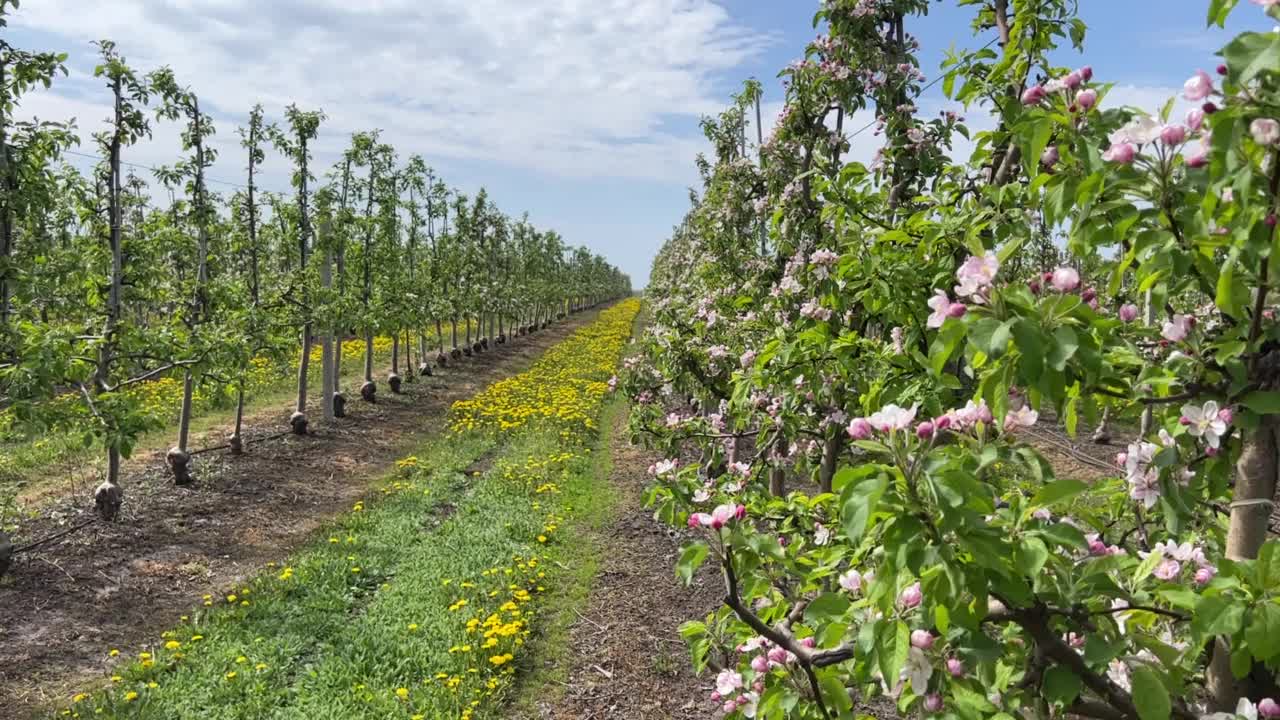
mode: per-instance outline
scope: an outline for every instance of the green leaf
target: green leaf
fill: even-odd
[[[684,547],[677,562],[676,571],[677,577],[683,581],[685,585],[689,585],[695,572],[704,562],[708,554],[708,545],[703,542],[694,542]]]
[[[1227,62],[1233,82],[1238,85],[1246,84],[1262,72],[1275,72],[1280,66],[1280,34],[1268,32],[1264,33],[1243,33],[1223,48],[1222,53]]]
[[[841,593],[827,592],[817,597],[805,608],[804,617],[808,623],[814,624],[831,622],[843,616],[850,606],[850,600]]]
[[[1031,505],[1037,507],[1048,507],[1080,494],[1088,490],[1089,486],[1082,481],[1068,478],[1063,478],[1050,483],[1042,487],[1031,500]]]
[[[1280,414],[1280,391],[1253,391],[1245,395],[1241,400],[1241,404],[1259,414],[1265,415]]]
[[[853,543],[858,543],[866,530],[870,518],[875,511],[876,507],[888,484],[888,477],[886,473],[877,470],[874,474],[865,474],[861,477],[847,481],[842,490],[841,513],[841,523],[845,533]],[[855,472],[850,468],[851,474]]]
[[[1248,298],[1248,290],[1243,281],[1238,281],[1234,272],[1239,262],[1241,248],[1237,246],[1230,251],[1219,272],[1216,288],[1215,303],[1225,314],[1235,318],[1241,318],[1244,313],[1244,307]]]
[[[1266,662],[1280,653],[1280,607],[1270,601],[1263,601],[1251,610],[1249,622],[1245,630],[1245,639],[1254,658]]]
[[[1022,574],[1032,578],[1037,576],[1049,558],[1049,550],[1039,538],[1027,537],[1021,541],[1015,552],[1015,565]]]
[[[1132,676],[1132,697],[1141,720],[1169,720],[1172,708],[1168,690],[1156,672],[1148,666],[1143,665],[1134,669]]]
[[[1244,606],[1226,597],[1220,596],[1203,597],[1197,606],[1191,624],[1192,633],[1198,642],[1212,636],[1233,634],[1240,630],[1243,622]]]
[[[1060,326],[1053,333],[1054,343],[1049,352],[1048,363],[1053,369],[1060,372],[1064,370],[1068,361],[1073,357],[1079,347],[1079,341],[1075,333],[1070,327]]]
[[[1042,683],[1042,693],[1046,700],[1063,705],[1069,705],[1078,697],[1082,689],[1082,680],[1068,668],[1061,666],[1054,666],[1045,671]]]

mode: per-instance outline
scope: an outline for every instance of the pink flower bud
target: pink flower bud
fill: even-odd
[[[1218,74],[1224,76],[1228,73],[1228,69],[1227,65],[1223,64],[1219,64],[1216,69]]]
[[[1234,416],[1233,410],[1229,407],[1223,407],[1218,414],[1218,418],[1223,422],[1228,424],[1232,423]]]
[[[1037,85],[1029,88],[1022,93],[1021,98],[1021,102],[1025,105],[1029,106],[1038,104],[1045,96],[1046,92],[1043,86]]]
[[[1269,697],[1261,699],[1257,704],[1257,710],[1260,716],[1267,718],[1275,718],[1280,717],[1280,703]]]
[[[764,692],[764,684],[761,680],[756,680],[752,686],[754,690],[758,693]]]
[[[733,713],[737,708],[737,703],[733,700],[728,700],[723,704],[723,709],[726,714]]]
[[[1277,219],[1275,213],[1269,213],[1266,217],[1264,221],[1269,227],[1275,227],[1277,223]]]
[[[814,648],[816,645],[816,640],[812,637],[807,637],[800,640],[800,644],[805,647],[810,648]]]
[[[1207,456],[1212,457],[1216,457],[1219,453],[1219,448],[1213,447],[1208,447],[1205,451]]]
[[[1119,452],[1115,457],[1115,464],[1120,467],[1126,466],[1127,458],[1127,452]]]
[[[944,708],[944,701],[941,695],[937,693],[931,693],[925,697],[923,705],[925,711],[929,713],[938,713]]]
[[[1101,156],[1104,160],[1121,164],[1131,164],[1136,156],[1136,148],[1132,143],[1120,142],[1111,145]]]
[[[1188,426],[1191,424],[1191,420],[1184,415],[1179,417],[1179,424],[1184,426]]]
[[[924,650],[930,649],[934,644],[935,638],[929,631],[921,629],[916,629],[910,635],[910,642],[912,646]]]
[[[978,409],[978,417],[979,421],[985,424],[990,424],[993,419],[993,415],[989,407],[984,404]]]
[[[1191,131],[1199,131],[1202,125],[1204,117],[1204,112],[1199,108],[1193,108],[1186,113],[1185,119],[1185,123]]]
[[[952,418],[948,413],[937,418],[933,421],[934,425],[937,430],[944,430],[950,427],[952,423]]]
[[[864,418],[855,418],[849,424],[847,431],[851,438],[855,440],[863,440],[869,438],[872,434],[872,427],[868,421]]]
[[[1031,292],[1035,295],[1039,295],[1042,289],[1040,280],[1037,278],[1029,281],[1028,286]]]
[[[963,663],[958,659],[953,657],[948,659],[946,663],[947,672],[954,678],[960,678],[964,676],[965,670]]]
[[[1186,157],[1185,161],[1187,166],[1193,168],[1201,168],[1208,164],[1208,155],[1202,148],[1201,150],[1192,155]]]
[[[741,520],[745,518],[747,513],[744,505],[739,504],[735,509],[734,514],[734,519]]]
[[[935,427],[931,422],[925,421],[917,425],[916,430],[916,434],[920,439],[927,440],[933,437],[935,431]]]
[[[1184,86],[1183,94],[1186,99],[1193,102],[1204,100],[1214,91],[1212,78],[1208,74],[1202,70],[1197,70],[1195,74],[1185,81]]]
[[[757,655],[752,660],[750,665],[752,669],[758,673],[764,673],[768,671],[769,667],[768,658],[764,655]]]
[[[962,303],[951,303],[948,308],[947,313],[948,317],[955,318],[963,317],[967,311],[967,307]]]
[[[1217,112],[1218,108],[1215,103],[1211,102],[1206,102],[1200,107],[1206,115],[1210,115]]]
[[[1201,567],[1195,572],[1194,579],[1195,583],[1199,585],[1204,585],[1210,582],[1216,573],[1215,569],[1208,567]]]
[[[719,702],[722,698],[719,692],[713,691],[710,695],[711,701],[715,702]]]
[[[1091,302],[1096,299],[1097,295],[1096,289],[1091,287],[1085,289],[1081,294],[1081,299],[1087,303]]]
[[[1091,80],[1093,76],[1093,71],[1091,67],[1087,65],[1079,69],[1079,72],[1083,80],[1087,82]]]
[[[1185,141],[1187,130],[1185,126],[1176,123],[1165,125],[1161,131],[1161,139],[1164,144],[1168,146],[1175,146],[1180,144]]]
[[[1059,152],[1056,146],[1051,146],[1042,153],[1040,160],[1042,164],[1048,168],[1052,168],[1060,160]]]
[[[899,604],[908,609],[917,607],[921,604],[923,597],[919,582],[909,586],[903,590],[899,597]]]
[[[1081,84],[1083,79],[1079,71],[1073,71],[1063,78],[1063,82],[1068,88],[1073,89],[1077,88]]]
[[[696,528],[700,526],[700,521],[696,514],[691,514],[688,518],[687,523],[688,527],[692,528]]]
[[[1131,323],[1138,317],[1139,311],[1138,307],[1135,304],[1129,303],[1121,307],[1118,314],[1121,321],[1127,323]]]
[[[1076,102],[1081,108],[1087,111],[1095,105],[1097,101],[1097,92],[1092,89],[1086,89],[1077,94]]]

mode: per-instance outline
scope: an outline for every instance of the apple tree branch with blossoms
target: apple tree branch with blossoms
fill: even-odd
[[[915,102],[928,86],[909,28],[929,7],[927,0],[825,0],[813,19],[821,33],[782,74],[787,98],[772,135],[749,145],[745,130],[762,89],[751,81],[723,114],[703,121],[715,157],[698,159],[704,187],[655,260],[649,293],[653,321],[620,382],[633,399],[633,434],[666,451],[648,497],[659,519],[693,528],[702,539],[684,547],[676,572],[686,579],[708,561],[724,576],[724,606],[682,628],[697,667],[717,673],[709,706],[734,717],[845,719],[883,695],[904,715],[973,719],[1075,715],[1094,718],[1280,717],[1280,543],[1266,539],[1280,459],[1280,327],[1276,324],[1273,255],[1280,252],[1280,33],[1240,33],[1221,50],[1217,68],[1191,69],[1182,95],[1196,107],[1181,118],[1164,108],[1127,108],[1107,101],[1111,85],[1088,67],[1058,68],[1048,59],[1063,45],[1083,51],[1087,31],[1072,0],[967,0],[977,50],[951,50],[939,78],[947,97],[997,119],[967,159],[952,158],[953,138],[971,135],[959,112],[923,117]],[[1060,477],[1026,440],[1049,411],[1071,432],[1105,418],[1138,430],[1106,480]],[[870,165],[845,161],[844,118],[864,108],[874,111],[884,146]],[[1222,26],[1231,12],[1280,13],[1276,0],[1211,0],[1207,22]],[[1051,265],[1033,247],[1063,246]]]

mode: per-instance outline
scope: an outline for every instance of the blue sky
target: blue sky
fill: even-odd
[[[233,131],[255,101],[275,118],[289,101],[328,113],[316,155],[321,166],[334,162],[352,131],[381,128],[403,157],[419,152],[447,181],[469,193],[484,185],[501,208],[515,216],[527,210],[536,225],[558,229],[569,243],[587,245],[630,273],[637,286],[644,286],[653,254],[688,208],[688,187],[697,182],[693,156],[705,147],[696,125],[700,114],[716,112],[748,76],[766,80],[766,115],[777,112],[781,94],[773,78],[815,34],[811,22],[816,3],[805,0],[414,0],[349,3],[333,0],[126,0],[88,4],[80,0],[34,0],[13,17],[8,40],[20,47],[68,51],[72,76],[24,102],[21,113],[54,120],[74,116],[85,133],[98,128],[110,106],[103,87],[91,77],[94,38],[111,37],[134,66],[143,72],[168,63],[214,113],[222,152],[213,177],[239,182],[243,163]],[[1199,66],[1212,71],[1215,51],[1238,29],[1269,30],[1273,23],[1256,6],[1242,1],[1227,31],[1204,29],[1205,0],[1081,0],[1081,17],[1089,26],[1087,59],[1098,81],[1117,83],[1110,101],[1156,108]],[[947,48],[981,45],[968,33],[972,10],[947,1],[907,26],[922,42],[922,67],[932,80]],[[157,125],[154,139],[126,157],[148,166],[172,162],[178,153],[176,124]],[[273,157],[263,182],[276,190],[287,190],[287,166]],[[851,156],[866,160],[878,141],[866,132],[854,140]],[[1087,60],[1063,51],[1061,64],[1080,65]]]

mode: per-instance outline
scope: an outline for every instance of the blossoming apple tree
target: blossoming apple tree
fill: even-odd
[[[925,118],[915,103],[926,84],[908,28],[928,4],[920,0],[826,0],[814,20],[825,31],[783,75],[787,100],[772,135],[750,148],[745,130],[760,89],[751,83],[726,113],[703,124],[716,156],[700,162],[704,189],[655,261],[652,280],[653,323],[623,382],[635,401],[633,430],[667,452],[649,497],[661,518],[693,529],[677,568],[685,579],[710,560],[724,579],[724,607],[683,627],[697,666],[717,673],[711,701],[735,717],[848,718],[870,697],[885,696],[903,713],[962,718],[1071,715],[1104,719],[1280,715],[1274,670],[1280,661],[1280,543],[1266,540],[1278,472],[1280,333],[1274,318],[1280,147],[1280,34],[1244,32],[1223,47],[1218,68],[1190,69],[1183,95],[1192,110],[1121,107],[1089,66],[1057,67],[1059,44],[1083,50],[1086,31],[1068,0],[967,2],[980,49],[950,52],[941,77],[943,91],[970,112],[991,112],[995,129],[973,134],[956,111]],[[1050,415],[1072,433],[1105,415],[1129,438],[1110,479],[1059,477],[1029,441],[1029,430]],[[843,120],[864,107],[874,111],[885,146],[870,166],[844,160]],[[1221,26],[1232,11],[1280,14],[1275,2],[1212,1],[1208,21]],[[973,135],[969,158],[953,158],[955,141]],[[1033,258],[1057,256],[1062,262],[1039,268]]]

